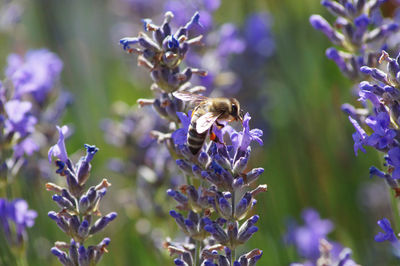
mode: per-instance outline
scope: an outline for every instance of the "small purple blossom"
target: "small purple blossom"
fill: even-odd
[[[202,0],[188,3],[187,1],[183,0],[167,0],[164,6],[164,12],[170,11],[174,13],[174,18],[180,26],[185,24],[188,17],[195,12],[198,11],[200,15],[199,23],[194,29],[196,32],[205,33],[213,27],[213,21],[212,14],[220,5],[220,0]]]
[[[321,219],[319,215],[315,210],[311,209],[305,209],[302,213],[302,217],[305,224],[302,226],[295,226],[289,229],[289,231],[286,237],[288,244],[292,244],[296,246],[298,253],[303,257],[315,261],[319,258],[319,241],[326,238],[329,233],[333,230],[334,224],[329,220],[325,219]]]
[[[26,201],[22,199],[16,199],[11,202],[4,198],[0,198],[0,222],[5,235],[10,245],[16,245],[18,246],[22,244],[26,237],[26,228],[32,227],[37,216],[37,212],[33,210],[28,210],[28,205]],[[15,226],[15,233],[11,228]]]
[[[369,136],[367,141],[367,145],[372,146],[377,146],[378,149],[383,149],[387,147],[392,144],[396,135],[396,131],[389,128],[390,122],[390,118],[389,114],[385,112],[381,112],[375,116],[368,116],[365,122],[374,132]]]
[[[177,115],[180,120],[183,126],[172,133],[172,138],[175,144],[178,145],[182,145],[186,144],[187,139],[188,129],[190,124],[192,113],[192,111],[189,111],[187,115],[186,114],[181,112],[177,112]]]
[[[244,51],[246,47],[246,45],[244,41],[240,38],[239,31],[235,25],[228,23],[222,25],[219,31],[220,41],[218,47],[218,55],[222,57],[226,57],[231,54],[238,54]]]
[[[26,53],[24,57],[17,54],[11,54],[8,58],[8,64],[5,72],[6,76],[13,81],[15,88],[15,96],[13,97],[19,98],[23,95],[29,93],[33,95],[37,102],[41,103],[45,100],[47,95],[55,85],[56,81],[58,81],[61,71],[63,67],[63,63],[57,55],[45,49],[38,50],[33,50]]]
[[[388,219],[386,218],[384,218],[380,220],[379,219],[377,223],[381,228],[384,232],[378,232],[378,233],[375,237],[375,241],[379,242],[388,241],[392,243],[396,243],[399,241],[394,232]]]
[[[30,133],[34,132],[34,126],[38,120],[29,113],[33,105],[29,102],[16,100],[11,100],[6,102],[4,107],[8,118],[5,122],[7,132],[17,132],[23,137]]]
[[[68,128],[67,126],[63,126],[61,127],[57,126],[57,129],[59,133],[59,138],[56,144],[49,149],[48,156],[49,161],[51,164],[52,158],[52,157],[56,157],[62,161],[63,162],[67,162],[68,157],[65,145],[65,137],[68,132]]]
[[[19,143],[17,144],[13,147],[14,153],[14,157],[17,158],[21,157],[25,154],[29,156],[30,156],[35,152],[39,150],[39,145],[35,142],[33,138],[29,137],[27,137]]]
[[[349,116],[348,118],[353,125],[356,130],[356,132],[352,135],[354,142],[354,151],[357,156],[358,154],[358,150],[360,150],[364,152],[365,153],[366,151],[364,147],[363,146],[368,136],[365,131],[364,131],[356,120]]]
[[[248,49],[256,55],[259,55],[265,57],[271,56],[275,49],[275,45],[272,37],[271,28],[271,15],[265,12],[261,12],[259,13],[255,13],[248,17],[245,23],[245,28],[244,33],[247,46],[246,48]]]
[[[251,129],[250,131],[249,122],[251,118],[249,114],[250,113],[246,113],[243,119],[243,128],[242,132],[237,132],[233,130],[230,130],[230,135],[232,143],[233,146],[235,150],[240,151],[246,151],[252,141],[256,141],[259,145],[263,145],[263,142],[261,138],[263,134],[262,130],[258,129]]]
[[[354,266],[358,265],[351,259],[351,250],[348,248],[344,248],[338,243],[328,241],[327,236],[333,229],[334,225],[329,219],[321,219],[319,214],[314,209],[305,209],[302,213],[302,217],[305,224],[302,226],[298,226],[293,223],[289,224],[288,231],[285,237],[287,244],[291,244],[295,246],[299,255],[306,260],[301,263],[292,263],[291,266],[299,266],[301,265],[305,266],[328,265],[345,265]]]

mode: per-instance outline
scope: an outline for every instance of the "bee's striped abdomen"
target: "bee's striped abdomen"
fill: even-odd
[[[192,153],[192,154],[196,155],[201,149],[203,145],[206,138],[207,132],[207,131],[201,134],[199,134],[196,130],[196,123],[194,122],[195,123],[191,123],[189,127],[187,141],[189,149]]]
[[[201,110],[199,110],[199,105],[194,111],[192,115],[191,123],[190,123],[188,131],[187,139],[187,143],[189,150],[193,153],[191,154],[196,155],[201,149],[203,145],[206,138],[207,132],[207,131],[203,133],[199,134],[196,129],[197,121],[197,120],[202,114]]]

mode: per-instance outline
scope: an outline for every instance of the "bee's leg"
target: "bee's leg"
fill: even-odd
[[[223,144],[223,145],[226,143],[221,142],[214,132],[213,131],[213,126],[211,126],[210,129],[210,140],[215,142],[219,144]]]
[[[222,129],[225,125],[218,122],[218,121],[214,122],[217,124],[218,128],[218,129]]]

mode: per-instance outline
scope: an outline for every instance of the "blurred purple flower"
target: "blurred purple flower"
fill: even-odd
[[[63,67],[63,63],[57,55],[45,49],[38,50],[34,50],[27,52],[25,56],[14,54],[9,55],[7,60],[8,64],[5,73],[8,78],[11,79],[15,87],[15,98],[20,98],[23,94],[31,93],[37,102],[41,103],[45,100],[48,93],[54,86],[56,81],[59,79],[60,73]]]
[[[34,221],[37,216],[37,212],[33,210],[28,210],[28,205],[26,201],[22,199],[16,199],[9,203],[8,200],[0,197],[0,222],[2,225],[3,230],[10,245],[21,245],[26,237],[26,228],[30,228],[34,225]],[[15,226],[15,232],[12,230]],[[16,232],[16,236],[12,235]],[[14,223],[14,226],[10,225]]]
[[[218,55],[222,57],[226,57],[231,54],[239,54],[243,52],[245,50],[246,46],[245,42],[244,42],[240,36],[239,30],[237,28],[234,24],[228,23],[224,23],[221,27],[218,35],[220,39],[220,41],[217,48],[218,50]]]
[[[302,217],[305,224],[302,226],[293,226],[291,229],[290,227],[286,237],[288,244],[292,244],[296,247],[299,254],[301,256],[312,261],[316,261],[319,257],[320,253],[319,248],[319,244],[321,239],[325,239],[328,234],[333,230],[334,224],[329,220],[325,219],[321,219],[318,213],[313,209],[305,209],[302,213]]]
[[[11,100],[6,102],[4,106],[8,118],[5,122],[5,126],[7,131],[12,132],[18,132],[21,136],[25,136],[30,133],[34,131],[34,126],[38,120],[33,116],[29,114],[29,113],[33,105],[29,102],[16,100]]]
[[[174,0],[170,0],[166,2],[164,7],[164,11],[172,11],[174,14],[174,20],[176,20],[178,25],[184,25],[186,22],[188,17],[195,12],[198,11],[200,15],[200,24],[203,27],[196,26],[195,30],[198,32],[206,32],[210,30],[212,26],[213,22],[212,14],[220,5],[220,0],[200,0],[196,1]]]
[[[259,13],[255,13],[248,17],[245,23],[245,27],[244,32],[247,45],[247,49],[256,54],[261,56],[266,57],[270,56],[274,51],[275,47],[271,32],[271,18],[269,14],[265,12],[261,12]]]
[[[64,140],[65,140],[65,136],[68,132],[68,128],[67,126],[63,126],[61,127],[57,126],[57,127],[59,134],[59,138],[56,144],[49,149],[48,153],[48,157],[50,164],[52,160],[52,157],[56,157],[62,161],[65,162],[67,162],[68,158]]]
[[[14,157],[18,158],[23,156],[25,154],[29,156],[33,154],[35,152],[39,150],[39,146],[31,137],[27,137],[22,141],[13,146],[14,153]]]

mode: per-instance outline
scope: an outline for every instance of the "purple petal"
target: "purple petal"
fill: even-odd
[[[64,140],[65,138],[65,133],[66,135],[68,131],[68,127],[66,126],[61,127],[61,129],[58,125],[57,128],[59,132],[59,139],[57,143],[49,149],[48,156],[49,161],[51,164],[52,160],[52,157],[58,157],[61,161],[66,162],[67,162],[68,157],[66,149]]]

